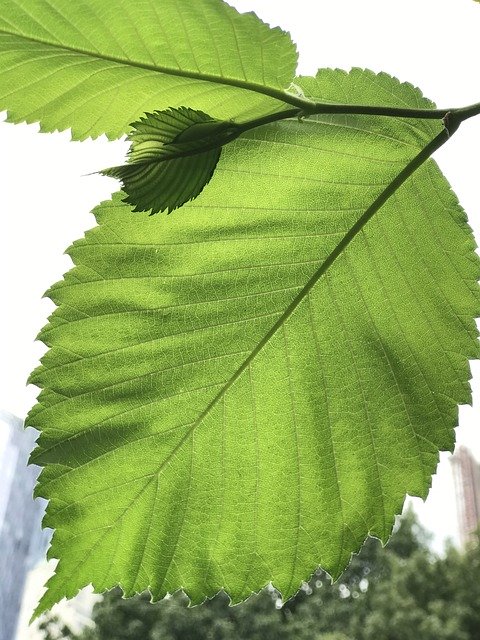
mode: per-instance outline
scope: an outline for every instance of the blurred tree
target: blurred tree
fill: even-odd
[[[58,636],[58,622],[53,621],[49,628],[48,619],[44,622],[45,640],[56,640],[60,637],[80,640],[376,640],[480,640],[480,546],[472,546],[462,553],[449,546],[443,558],[436,557],[429,550],[429,538],[416,520],[413,511],[409,510],[401,518],[387,547],[383,548],[378,540],[370,537],[339,580],[332,585],[327,574],[319,569],[293,599],[282,606],[275,590],[268,587],[239,606],[229,607],[227,595],[222,594],[198,607],[188,608],[188,600],[181,592],[152,606],[146,593],[130,599],[122,599],[120,590],[109,591],[92,612],[96,628],[85,630],[81,636],[75,636],[65,627]]]
[[[62,640],[65,638],[75,638],[75,635],[69,626],[55,615],[51,614],[46,616],[43,616],[38,625],[38,630],[45,640]]]

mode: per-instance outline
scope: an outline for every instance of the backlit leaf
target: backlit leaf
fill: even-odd
[[[51,0],[3,0],[0,4],[0,109],[8,109],[8,119],[13,122],[40,122],[43,131],[62,130],[71,127],[73,138],[81,139],[106,133],[109,138],[116,138],[127,132],[131,123],[146,112],[185,105],[205,111],[217,119],[246,118],[282,108],[282,99],[294,76],[297,60],[296,50],[289,36],[278,28],[271,29],[252,14],[241,14],[221,0]]]
[[[133,206],[133,211],[149,211],[153,214],[166,209],[170,212],[198,196],[211,178],[221,153],[221,146],[237,137],[240,131],[239,127],[231,122],[214,120],[203,112],[182,107],[146,115],[133,125],[128,137],[131,144],[128,164],[103,170],[101,174],[120,179],[127,194],[125,201]]]
[[[69,249],[75,266],[48,294],[58,306],[40,337],[51,348],[31,380],[44,389],[27,422],[43,431],[32,460],[44,467],[37,493],[50,500],[45,524],[56,529],[49,557],[61,559],[39,611],[91,582],[99,592],[119,582],[127,595],[149,588],[155,600],[182,587],[196,603],[224,588],[236,603],[271,581],[288,599],[319,564],[336,577],[369,532],[386,540],[406,494],[425,496],[441,449],[452,449],[458,404],[470,401],[468,358],[479,357],[474,316],[479,314],[479,261],[465,215],[434,162],[430,160],[397,191],[321,278],[307,286],[341,238],[408,162],[441,130],[441,123],[360,116],[319,116],[272,124],[245,134],[224,148],[212,183],[177,216],[133,216],[121,193],[95,210],[98,225]],[[324,71],[315,79],[298,79],[305,92],[323,100],[429,107],[418,91],[381,73]]]

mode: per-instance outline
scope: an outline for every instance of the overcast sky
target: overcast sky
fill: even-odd
[[[41,295],[70,268],[70,260],[62,254],[66,247],[94,224],[90,210],[117,188],[114,180],[86,174],[122,162],[127,147],[124,142],[91,141],[71,143],[68,134],[39,134],[37,126],[0,123],[1,234],[3,245],[0,254],[2,306],[0,407],[23,418],[34,401],[37,389],[25,386],[25,379],[45,349],[33,340],[54,306]],[[441,107],[460,106],[480,101],[478,35],[480,28],[480,5],[471,0],[404,0],[400,4],[378,0],[337,0],[333,3],[320,0],[235,0],[232,4],[242,11],[253,10],[266,21],[290,31],[300,51],[300,72],[313,75],[318,67],[336,67],[346,69],[356,66],[389,73],[418,86]],[[450,142],[435,156],[467,212],[478,241],[480,237],[480,189],[479,170],[480,118],[466,122]],[[422,516],[440,537],[456,534],[450,471],[446,462]],[[458,440],[469,445],[480,459],[480,438],[478,434],[480,366],[473,366],[477,409],[461,408]]]

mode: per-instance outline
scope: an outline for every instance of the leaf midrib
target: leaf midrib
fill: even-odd
[[[193,435],[196,429],[222,399],[269,341],[285,323],[304,299],[306,299],[312,289],[368,222],[382,207],[385,203],[397,190],[432,154],[436,150],[449,139],[449,134],[445,129],[434,138],[411,160],[404,167],[377,196],[366,210],[362,213],[316,270],[263,337],[250,352],[225,383],[220,383],[221,387],[183,436],[174,448],[176,452]],[[171,452],[162,463],[162,469],[175,452]]]
[[[436,136],[415,156],[404,167],[379,194],[354,223],[309,279],[269,330],[225,383],[196,419],[175,448],[176,451],[189,439],[205,418],[224,397],[230,389],[270,340],[292,315],[296,309],[309,294],[318,281],[328,270],[373,216],[382,208],[385,203],[412,174],[439,148],[449,139],[449,132],[445,128]],[[173,454],[167,457],[163,464],[168,463]]]
[[[185,70],[154,64],[150,64],[106,54],[100,52],[67,45],[63,43],[59,44],[45,39],[26,35],[5,29],[0,29],[0,34],[16,37],[22,40],[46,46],[56,50],[61,50],[96,59],[102,60],[123,66],[136,68],[172,76],[187,78],[217,84],[231,86],[256,93],[262,94],[288,104],[299,107],[305,107],[310,101],[295,96],[283,90],[245,80],[194,71]]]

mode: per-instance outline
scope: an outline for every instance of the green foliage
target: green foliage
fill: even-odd
[[[454,197],[433,162],[417,172],[321,279],[326,258],[363,211],[437,130],[436,124],[363,118],[361,125],[321,116],[306,122],[291,121],[250,132],[224,149],[214,182],[168,226],[163,219],[132,216],[120,193],[95,211],[98,225],[68,251],[77,266],[48,294],[59,307],[40,336],[52,348],[30,380],[44,389],[28,421],[43,431],[32,460],[45,467],[37,493],[50,499],[46,525],[57,529],[49,555],[62,558],[43,606],[91,582],[99,592],[120,582],[128,596],[150,587],[155,600],[182,587],[196,603],[224,588],[236,603],[271,581],[288,599],[318,564],[337,577],[369,531],[386,540],[405,493],[425,495],[440,449],[452,447],[457,403],[469,401],[467,358],[477,354],[473,316],[478,309],[477,268],[469,229]],[[357,71],[342,78],[342,95],[368,101],[380,84],[402,103],[421,104],[418,92],[390,78]],[[316,79],[319,94],[337,98],[330,73]]]
[[[384,74],[323,70],[314,78],[294,78],[296,51],[287,33],[267,27],[252,14],[241,15],[220,0],[147,0],[131,1],[7,0],[0,7],[0,107],[8,108],[10,121],[39,120],[45,132],[72,126],[72,136],[120,135],[146,111],[133,130],[130,164],[109,171],[124,180],[126,191],[95,209],[98,225],[68,250],[76,266],[48,294],[58,307],[39,337],[51,348],[29,380],[43,389],[27,423],[43,431],[32,460],[44,467],[37,493],[50,500],[45,525],[56,529],[49,557],[61,558],[39,611],[91,582],[98,592],[120,583],[128,596],[149,588],[155,600],[183,588],[195,604],[224,589],[236,603],[271,581],[287,600],[318,565],[337,578],[369,532],[386,541],[406,493],[425,496],[441,449],[452,449],[458,403],[470,402],[468,358],[479,356],[474,316],[479,312],[479,263],[463,210],[429,155],[449,137],[440,121],[384,117],[413,108],[420,118],[433,106],[419,91]],[[170,210],[202,192],[173,219],[131,215],[132,209]],[[344,113],[312,112],[319,105],[344,104]],[[353,114],[355,104],[369,107],[383,116]],[[451,133],[461,120],[459,113],[449,119]],[[213,127],[198,154],[206,127]],[[217,164],[215,179],[203,190]]]
[[[127,196],[124,201],[134,206],[133,211],[149,211],[153,214],[166,209],[170,212],[188,201],[197,197],[211,178],[221,153],[221,146],[237,137],[241,130],[235,123],[214,120],[203,112],[182,107],[146,115],[133,125],[128,137],[131,144],[128,164],[103,170],[102,174],[120,179]]]
[[[75,634],[72,630],[69,625],[68,625],[56,615],[49,615],[41,619],[38,625],[38,630],[41,637],[45,640],[62,640],[68,638],[74,638]],[[82,634],[82,639],[86,634],[86,629]]]
[[[222,594],[201,607],[188,608],[186,598],[180,594],[153,606],[145,594],[128,600],[122,599],[120,590],[110,591],[94,609],[95,630],[86,630],[80,640],[292,640],[413,640],[477,640],[480,623],[478,604],[480,577],[480,550],[478,546],[469,548],[464,555],[451,547],[444,558],[433,557],[426,545],[424,533],[416,522],[412,512],[407,512],[398,529],[384,550],[377,540],[370,539],[336,584],[332,585],[325,573],[319,571],[303,589],[282,608],[278,609],[278,595],[272,590],[265,590],[236,607],[229,607],[227,598]]]
[[[284,107],[285,88],[293,81],[297,60],[296,50],[289,36],[279,29],[270,29],[253,14],[242,15],[221,0],[119,0],[89,0],[82,2],[58,0],[2,0],[0,10],[0,109],[7,109],[10,122],[40,122],[42,131],[71,129],[74,140],[98,136],[104,133],[110,138],[116,138],[127,132],[131,123],[145,113],[183,105],[206,112],[216,119],[248,118]]]

